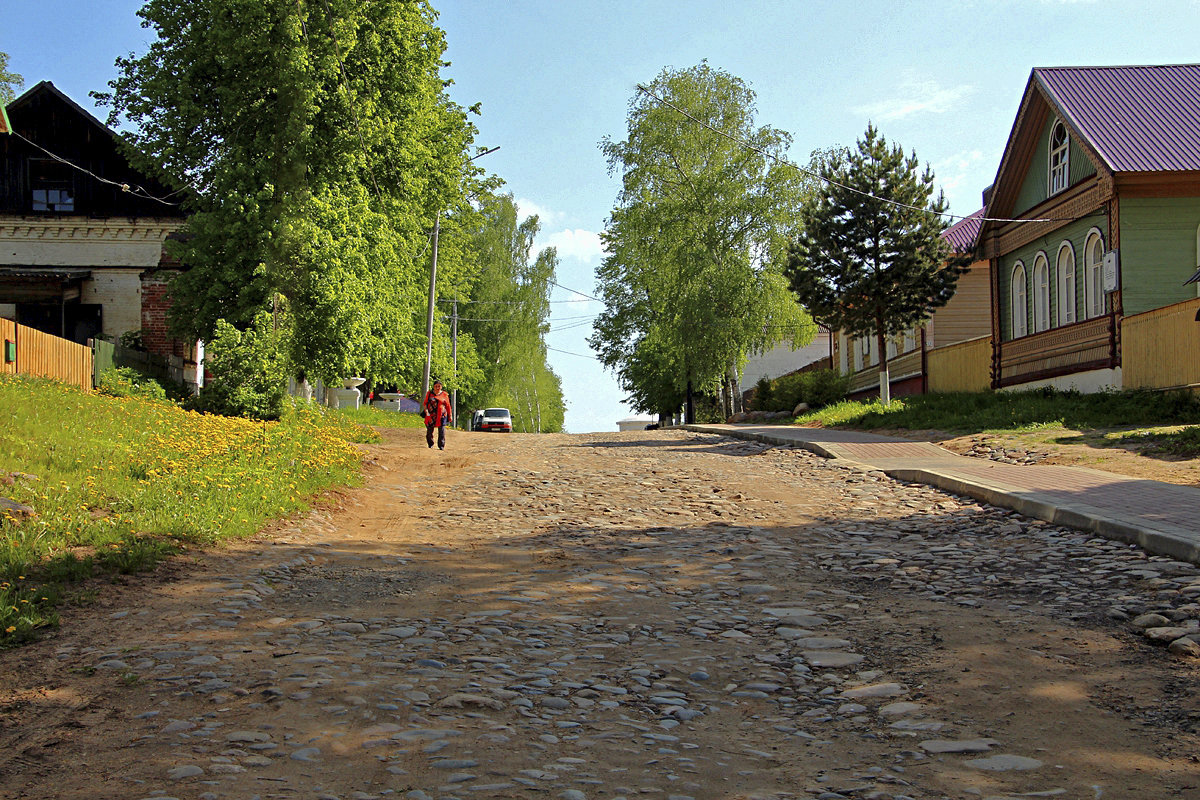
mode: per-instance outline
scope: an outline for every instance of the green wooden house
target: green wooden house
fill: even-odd
[[[1128,386],[1128,360],[1136,356],[1122,339],[1127,320],[1169,307],[1197,302],[1197,283],[1185,284],[1200,264],[1200,65],[1040,68],[1032,70],[993,185],[985,195],[986,213],[978,238],[979,253],[992,264],[992,385],[997,388],[1029,388],[1046,385],[1090,391]],[[1186,385],[1185,370],[1166,363],[1153,366],[1158,376],[1145,380],[1148,363],[1139,363],[1137,385]],[[1153,338],[1167,335],[1167,329],[1142,326],[1141,362],[1157,359]],[[1170,337],[1191,336],[1192,328],[1179,329],[1176,319]],[[1200,363],[1200,348],[1189,359]]]

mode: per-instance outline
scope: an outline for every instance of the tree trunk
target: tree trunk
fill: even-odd
[[[876,335],[879,353],[879,388],[880,402],[885,406],[890,405],[890,382],[888,366],[888,358],[885,335],[882,332],[883,328],[881,324]]]
[[[687,382],[685,412],[685,424],[695,424],[695,405],[694,401],[693,386],[690,377]]]
[[[738,371],[735,365],[730,364],[728,372],[728,381],[730,386],[732,411],[734,414],[741,413],[744,409],[743,396],[740,387],[738,377]]]

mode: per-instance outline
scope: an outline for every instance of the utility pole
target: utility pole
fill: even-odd
[[[436,294],[436,276],[438,252],[438,237],[440,229],[440,210],[435,217],[435,223],[433,235],[432,254],[432,261],[430,275],[427,322],[427,349],[423,375],[423,381],[421,395],[423,399],[429,391],[432,349],[432,340]]]
[[[432,256],[427,322],[427,350],[423,376],[422,395],[423,399],[429,389],[432,351],[432,339],[436,298],[436,275],[438,248],[438,242],[440,227],[440,210],[435,217],[435,225],[433,233]],[[494,152],[500,148],[497,146],[471,157],[468,161],[471,161]]]
[[[452,355],[454,375],[452,394],[452,424],[455,424],[457,419],[457,341],[458,325],[457,302],[457,294],[453,302],[452,329]]]

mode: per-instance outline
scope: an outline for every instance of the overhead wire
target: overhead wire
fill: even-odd
[[[843,184],[774,154],[749,142],[718,129],[651,91],[641,84],[637,84],[637,89],[662,105],[671,109],[695,123],[745,148],[758,153],[776,162],[790,167],[803,174],[847,191],[897,207],[924,212],[929,209],[877,196],[865,191]],[[1075,222],[1079,217],[1059,218],[1055,217],[1023,218],[976,217],[972,215],[961,215],[944,212],[938,216],[961,220],[973,217],[981,221],[1006,223],[1023,222],[1033,223],[1054,222]]]
[[[67,166],[84,173],[102,183],[117,187],[124,192],[143,199],[152,200],[168,206],[179,207],[181,203],[169,201],[163,198],[152,195],[140,185],[118,182],[105,178],[50,151],[14,130],[9,132],[13,135],[57,161]],[[183,190],[178,190],[165,196],[169,197],[176,194]]]

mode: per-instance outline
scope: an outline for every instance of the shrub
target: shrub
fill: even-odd
[[[765,375],[758,380],[756,385],[753,401],[754,410],[763,411],[771,411],[776,409],[771,407],[773,401],[772,394],[772,384],[770,379]]]
[[[272,319],[269,313],[261,312],[248,330],[242,331],[223,320],[218,320],[214,339],[206,346],[205,369],[211,378],[191,405],[196,410],[228,416],[237,416],[263,420],[278,420],[284,411],[286,363],[277,333],[273,331]]]
[[[149,400],[167,400],[167,395],[163,387],[156,381],[129,367],[117,367],[104,370],[100,375],[98,389],[100,393],[116,397],[136,397]]]
[[[780,377],[773,382],[769,393],[770,403],[756,405],[758,410],[791,412],[798,404],[805,403],[815,409],[839,402],[844,398],[849,388],[849,376],[840,375],[836,370],[827,369],[792,373]]]

